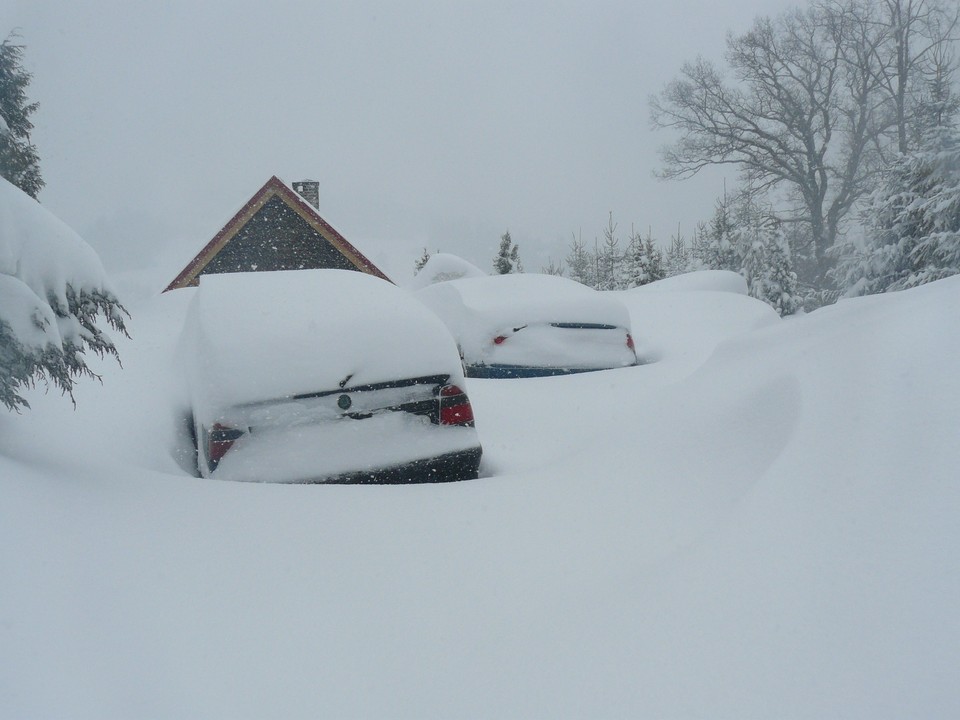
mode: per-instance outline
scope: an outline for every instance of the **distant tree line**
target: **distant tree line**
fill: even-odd
[[[814,2],[779,16],[758,18],[747,33],[728,36],[724,68],[702,59],[683,65],[679,75],[650,101],[654,126],[676,132],[676,140],[662,149],[663,178],[686,178],[709,166],[730,165],[738,170],[740,190],[720,200],[713,221],[694,240],[690,255],[696,258],[698,245],[731,235],[721,228],[729,221],[737,242],[719,241],[726,256],[709,258],[707,265],[739,269],[750,281],[783,285],[790,273],[796,274],[796,299],[811,308],[840,297],[906,288],[960,272],[960,142],[955,71],[959,5],[945,0],[834,0]]]
[[[773,306],[782,315],[791,314],[800,308],[801,296],[796,274],[791,268],[784,226],[771,211],[749,195],[740,193],[733,198],[722,198],[718,203],[712,220],[697,224],[689,243],[679,230],[663,248],[649,229],[644,236],[632,226],[628,235],[621,237],[611,212],[602,239],[595,238],[591,248],[576,234],[570,242],[565,266],[542,268],[543,272],[563,275],[599,290],[625,290],[695,270],[720,269],[741,273],[746,279],[749,293]]]

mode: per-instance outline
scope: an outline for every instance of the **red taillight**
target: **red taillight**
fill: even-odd
[[[447,385],[441,388],[439,400],[440,404],[439,421],[441,425],[474,426],[474,417],[472,407],[468,398],[464,391],[456,385]]]
[[[499,345],[505,342],[508,338],[527,327],[527,325],[523,325],[516,327],[512,328],[509,335],[503,334],[497,336],[493,338],[493,344]]]
[[[218,423],[215,423],[212,428],[208,433],[208,440],[207,455],[210,468],[212,471],[223,457],[230,449],[236,440],[240,438],[243,434],[242,430]]]
[[[628,332],[626,335],[626,344],[629,349],[635,350],[635,346],[634,341],[631,334]]]

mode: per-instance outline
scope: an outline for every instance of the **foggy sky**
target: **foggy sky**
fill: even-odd
[[[502,232],[510,230],[528,271],[564,256],[573,232],[592,244],[613,212],[623,244],[632,224],[665,242],[679,228],[688,238],[697,221],[708,219],[730,169],[685,182],[656,181],[657,149],[671,138],[650,128],[648,99],[697,54],[720,62],[727,31],[744,32],[757,14],[775,13],[794,4],[785,0],[738,0],[722,8],[713,0],[643,2],[428,2],[137,2],[133,0],[17,0],[0,10],[0,34],[19,27],[27,69],[35,75],[28,96],[39,103],[33,135],[47,185],[39,199],[99,251],[109,271],[144,270],[164,285],[272,174],[285,180],[314,179],[321,182],[321,215],[390,274],[408,274],[423,248],[460,254],[483,268],[489,267]]]

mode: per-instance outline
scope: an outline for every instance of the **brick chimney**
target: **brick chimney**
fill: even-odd
[[[316,209],[319,209],[319,182],[310,180],[301,180],[293,183],[293,189],[305,200]]]

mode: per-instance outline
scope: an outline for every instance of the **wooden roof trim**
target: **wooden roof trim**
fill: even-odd
[[[391,282],[388,277],[318,214],[316,210],[299,195],[276,176],[272,176],[262,188],[246,203],[187,265],[163,291],[185,287],[195,284],[197,277],[216,255],[273,196],[280,196],[283,201],[361,271]]]
[[[266,202],[271,189],[275,189],[276,185],[281,182],[274,175],[226,224],[214,237],[187,265],[175,279],[165,288],[164,292],[181,287],[186,287],[193,283],[196,277],[217,253]]]
[[[364,255],[325,220],[318,213],[315,208],[311,205],[290,187],[278,180],[280,184],[278,194],[284,195],[288,200],[288,204],[309,224],[322,236],[326,239],[356,266],[363,271],[388,281],[393,282]]]

